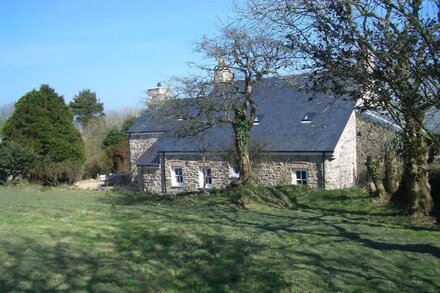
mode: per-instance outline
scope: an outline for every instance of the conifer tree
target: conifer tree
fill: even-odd
[[[75,121],[80,124],[83,130],[87,125],[93,118],[100,117],[104,116],[104,109],[103,104],[98,101],[96,97],[96,93],[91,91],[90,89],[86,89],[81,91],[75,96],[73,101],[69,105],[74,115]]]
[[[68,161],[76,163],[82,163],[84,159],[84,145],[78,131],[74,126],[72,120],[72,115],[65,103],[63,97],[58,95],[52,88],[47,85],[42,85],[39,90],[33,90],[25,95],[16,103],[14,113],[7,121],[3,131],[4,137],[4,141],[10,141],[15,142],[34,151],[37,154],[53,162],[61,162]]]

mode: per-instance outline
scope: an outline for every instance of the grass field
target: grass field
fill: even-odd
[[[15,188],[0,188],[0,291],[149,292],[277,292],[281,291],[290,292],[440,292],[440,230],[413,224],[403,213],[386,206],[375,204],[372,198],[356,190],[324,192],[293,191],[286,187],[271,191],[276,199],[269,204],[249,202],[245,208],[232,204],[228,197],[219,195],[180,198],[176,201],[160,200],[114,192],[95,192],[60,190],[41,190],[29,187]],[[290,207],[280,208],[287,200]]]

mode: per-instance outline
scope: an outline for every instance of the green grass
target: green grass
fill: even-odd
[[[139,292],[329,292],[438,292],[440,288],[440,233],[438,229],[415,224],[403,213],[388,206],[376,204],[372,198],[357,190],[322,192],[293,191],[287,187],[272,189],[261,188],[254,193],[244,190],[239,192],[249,193],[246,200],[241,200],[239,194],[231,190],[211,196],[206,195],[181,197],[174,201],[130,194],[30,188],[0,188],[0,291]]]

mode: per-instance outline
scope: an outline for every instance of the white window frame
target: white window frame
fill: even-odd
[[[307,124],[311,123],[313,119],[316,115],[316,112],[307,112],[304,116],[301,121],[301,123],[306,124]]]
[[[199,187],[202,188],[207,188],[209,189],[213,187],[213,183],[212,168],[210,167],[200,167],[199,170]],[[206,181],[206,185],[205,183]]]
[[[256,115],[256,116],[253,122],[253,125],[259,125],[264,116],[264,114],[260,114]]]
[[[172,166],[171,169],[171,186],[174,187],[182,187],[184,186],[183,167],[179,166]],[[180,172],[178,171],[179,169],[180,171]]]
[[[309,185],[309,171],[306,169],[293,169],[292,172],[292,184],[295,185],[308,187]],[[305,172],[305,178],[302,178],[303,173],[302,172]],[[301,178],[299,178],[298,177],[298,171],[299,172]]]
[[[229,179],[239,179],[240,177],[240,172],[236,169],[233,167],[229,165]]]

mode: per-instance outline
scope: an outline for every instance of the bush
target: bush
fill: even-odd
[[[20,176],[23,177],[28,177],[31,171],[36,165],[38,160],[38,156],[31,150],[20,145],[14,142],[10,142],[4,144],[0,146],[0,179],[7,177],[12,175],[12,180]]]
[[[96,153],[96,157],[92,157],[88,158],[86,162],[85,161],[83,177],[84,179],[89,178],[96,178],[97,173],[98,174],[105,174],[110,172],[111,170],[111,163],[107,158],[107,156],[105,152],[101,151]]]
[[[81,164],[76,162],[69,161],[59,162],[54,162],[48,159],[46,159],[37,165],[37,166],[33,171],[31,177],[34,180],[39,182],[44,185],[55,186],[61,183],[72,184],[79,180],[80,180],[83,169]]]

